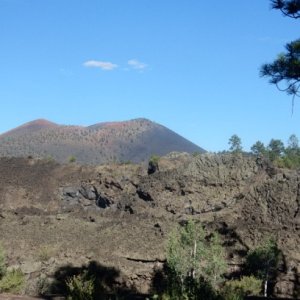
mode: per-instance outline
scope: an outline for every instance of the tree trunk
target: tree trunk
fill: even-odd
[[[264,297],[267,297],[267,292],[268,284],[268,280],[266,279],[264,283]]]
[[[197,248],[197,242],[195,239],[194,244],[193,254],[192,256],[194,261],[195,261]],[[195,279],[196,275],[195,267],[193,265],[192,273],[191,275],[192,279]]]

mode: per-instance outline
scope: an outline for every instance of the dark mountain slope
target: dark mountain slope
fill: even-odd
[[[151,154],[164,155],[172,151],[189,152],[187,153],[200,152],[205,152],[202,148],[192,143],[176,133],[163,126],[145,119],[136,119],[123,122],[114,122],[100,123],[87,127],[58,125],[45,120],[38,120],[27,123],[0,136],[0,156],[19,157],[33,156],[34,157],[51,157],[60,162],[66,162],[70,156],[75,156],[78,162],[90,164],[99,164],[111,161],[128,161],[139,162],[148,159]]]

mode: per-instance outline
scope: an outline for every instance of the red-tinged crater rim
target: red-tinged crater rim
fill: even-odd
[[[29,131],[34,131],[46,128],[51,128],[59,126],[59,125],[53,122],[49,121],[45,119],[38,119],[26,123],[13,129],[6,132],[1,135],[3,136],[9,134],[15,134],[22,133],[24,130]]]

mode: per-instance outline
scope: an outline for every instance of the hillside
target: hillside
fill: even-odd
[[[188,153],[199,152],[204,152],[204,150],[171,130],[159,124],[150,121],[146,119],[135,119],[130,121],[120,122],[112,122],[100,123],[86,127],[80,126],[71,126],[59,125],[46,120],[36,120],[23,125],[0,135],[0,156],[5,157],[25,157],[30,156],[34,157],[47,158],[51,157],[60,162],[67,162],[70,156],[74,156],[78,162],[89,164],[100,164],[113,161],[120,162],[128,162],[126,161],[139,162],[148,160],[151,155],[164,155],[173,151],[188,152]]]
[[[57,293],[64,292],[59,284],[69,276],[85,269],[91,270],[110,287],[124,292],[128,290],[147,294],[152,285],[163,283],[159,280],[155,281],[164,263],[166,241],[171,230],[178,223],[182,224],[189,218],[202,223],[210,232],[218,231],[221,235],[227,253],[226,258],[229,265],[228,275],[240,271],[246,252],[270,237],[275,238],[283,254],[272,289],[274,295],[293,298],[300,295],[300,175],[296,170],[277,169],[266,163],[257,161],[253,158],[240,156],[203,154],[195,157],[187,154],[172,154],[160,159],[160,171],[151,175],[147,175],[147,168],[143,165],[134,164],[122,165],[113,164],[94,167],[71,164],[61,165],[52,161],[18,158],[0,158],[0,224],[1,234],[0,241],[6,250],[9,265],[21,268],[26,275],[27,281],[27,294],[35,294],[41,278],[46,278],[51,291]]]

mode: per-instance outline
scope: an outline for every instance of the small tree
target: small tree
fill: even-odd
[[[281,252],[278,248],[276,243],[273,239],[269,239],[258,247],[250,251],[246,258],[246,270],[249,275],[253,275],[260,279],[264,281],[264,296],[267,297],[268,289],[268,285],[270,280],[275,277],[281,254]]]
[[[211,286],[215,289],[217,289],[218,285],[222,282],[223,278],[223,274],[226,272],[227,268],[227,264],[225,260],[225,253],[224,248],[223,248],[221,243],[220,236],[216,233],[214,233],[209,243],[205,258],[206,258],[206,265],[204,269],[203,275],[206,280],[206,281],[210,282]]]
[[[282,141],[278,139],[271,139],[270,144],[269,142],[268,149],[269,157],[271,161],[274,161],[280,157],[283,153],[285,149],[284,145]]]
[[[257,156],[260,155],[265,155],[266,153],[266,149],[264,145],[261,141],[257,141],[251,148],[252,153]]]
[[[175,292],[182,295],[186,292],[188,292],[187,289],[191,290],[191,286],[195,281],[196,277],[200,277],[201,273],[199,262],[204,253],[204,239],[205,235],[202,227],[197,225],[190,219],[187,224],[182,228],[177,228],[171,233],[167,248],[167,265],[170,272],[171,278],[169,278],[169,284],[171,288],[171,293]]]
[[[300,152],[299,141],[296,135],[294,134],[292,134],[289,138],[287,143],[288,145],[285,150],[285,154],[284,158],[285,166],[291,168],[298,168],[300,165]]]
[[[295,134],[293,134],[289,137],[288,142],[288,147],[286,148],[296,151],[300,150],[299,149],[299,140]]]
[[[232,152],[238,154],[236,153],[241,153],[242,151],[241,141],[240,137],[235,134],[231,136],[228,143],[230,146],[229,150]]]
[[[167,251],[167,266],[169,270],[168,278],[169,282],[169,293],[172,299],[178,297],[181,299],[186,295],[191,299],[198,299],[199,290],[207,294],[207,300],[213,293],[213,291],[217,289],[218,285],[222,280],[222,276],[225,272],[227,268],[224,250],[221,245],[220,239],[217,234],[213,234],[209,242],[205,238],[205,232],[201,226],[197,225],[190,219],[183,228],[177,228],[171,233],[168,244]]]

